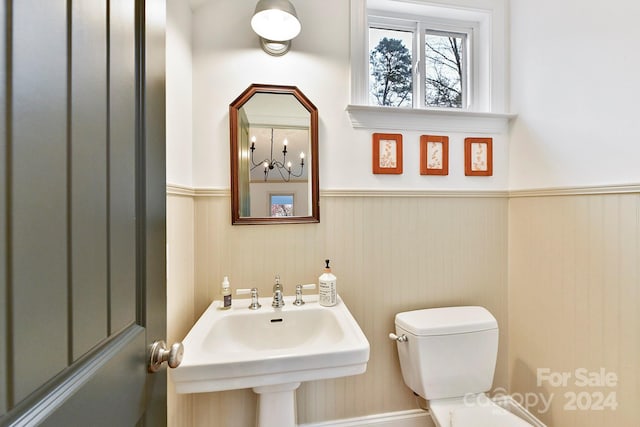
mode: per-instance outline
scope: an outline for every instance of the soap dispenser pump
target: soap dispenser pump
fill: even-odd
[[[325,272],[319,277],[319,304],[323,306],[332,306],[336,305],[337,301],[337,280],[336,276],[332,274],[330,266],[329,267],[330,260],[326,258],[325,262],[326,264],[325,268]]]

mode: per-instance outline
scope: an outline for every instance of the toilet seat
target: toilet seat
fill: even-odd
[[[492,400],[482,393],[471,398],[461,398],[441,399],[429,401],[429,406],[432,418],[438,427],[532,427],[531,424],[494,403]]]

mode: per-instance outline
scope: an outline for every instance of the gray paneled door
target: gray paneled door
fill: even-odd
[[[4,0],[0,6],[0,237],[0,425],[97,426],[166,425],[166,371],[147,374],[147,350],[150,343],[165,336],[165,297],[165,144],[164,39],[165,0]]]

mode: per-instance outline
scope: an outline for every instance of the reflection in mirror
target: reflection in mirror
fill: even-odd
[[[294,194],[270,194],[270,216],[274,217],[278,217],[295,216],[294,204]]]
[[[231,146],[232,224],[319,222],[318,191],[317,126],[317,109],[297,88],[288,86],[252,85],[230,105]]]

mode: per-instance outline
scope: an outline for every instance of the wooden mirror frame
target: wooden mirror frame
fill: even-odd
[[[232,224],[280,224],[303,223],[316,223],[320,222],[319,203],[318,132],[318,112],[314,104],[295,86],[288,86],[257,84],[252,84],[229,105],[230,126],[230,137],[231,147],[230,154],[231,176],[231,212]],[[240,186],[238,172],[240,168],[238,155],[238,112],[256,93],[273,94],[292,94],[310,114],[310,128],[311,174],[308,178],[311,182],[311,216],[276,217],[240,217]]]

